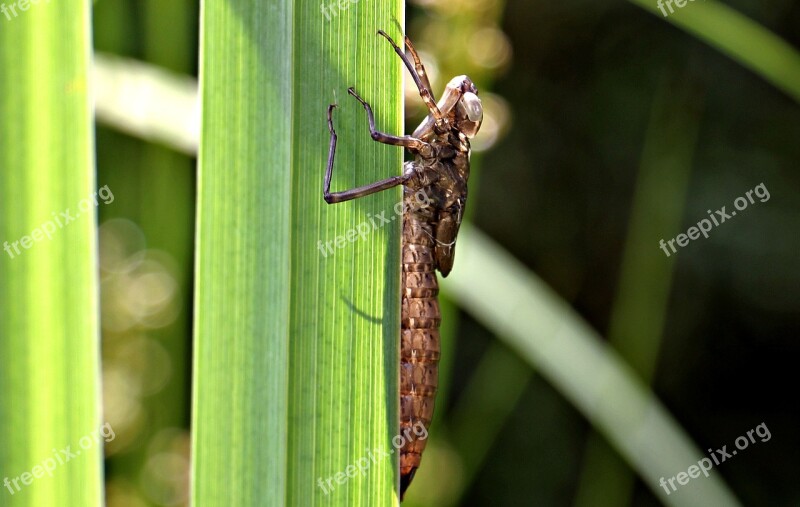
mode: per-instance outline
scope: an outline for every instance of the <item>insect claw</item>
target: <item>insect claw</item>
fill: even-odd
[[[382,30],[378,30],[378,32],[377,33],[387,39],[396,51],[401,51],[393,39],[387,34]],[[402,58],[402,52],[397,53],[401,55]]]
[[[336,136],[333,124],[332,112],[337,106],[335,103],[334,104],[330,104],[328,108],[328,117],[327,121],[329,130],[334,140],[335,143],[335,138]]]
[[[362,99],[356,91],[355,91],[354,87],[350,87],[349,89],[348,87],[348,93],[359,101],[361,104],[366,106],[366,103],[363,98]]]

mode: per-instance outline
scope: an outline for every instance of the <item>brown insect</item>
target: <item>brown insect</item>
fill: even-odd
[[[400,185],[404,186],[404,206],[402,236],[400,427],[407,439],[400,451],[400,495],[402,499],[419,465],[427,441],[409,430],[421,423],[427,431],[431,423],[438,380],[438,364],[440,356],[440,316],[436,270],[446,277],[452,269],[456,238],[465,208],[470,164],[470,139],[478,132],[483,118],[483,110],[476,86],[467,76],[457,76],[449,82],[440,101],[436,103],[425,69],[408,37],[405,42],[414,64],[383,30],[379,34],[388,40],[411,74],[430,113],[410,136],[396,136],[376,131],[373,112],[369,104],[350,87],[347,91],[362,104],[368,116],[371,138],[381,143],[404,147],[414,155],[414,160],[405,163],[403,173],[371,184],[340,192],[329,192],[337,140],[332,120],[333,104],[328,107],[328,125],[330,133],[329,153],[323,193],[325,201],[330,204],[354,199]],[[421,193],[427,197],[423,203],[417,196]]]

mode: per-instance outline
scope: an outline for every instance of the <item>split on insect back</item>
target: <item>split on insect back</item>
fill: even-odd
[[[369,103],[352,87],[347,90],[365,109],[372,139],[381,143],[403,147],[413,155],[414,159],[405,163],[402,174],[349,190],[331,192],[330,187],[337,142],[333,119],[335,104],[328,106],[327,119],[330,136],[329,152],[323,192],[324,200],[330,204],[347,201],[402,185],[404,206],[402,230],[401,277],[400,432],[407,437],[400,450],[400,495],[402,499],[420,464],[432,418],[438,381],[438,366],[440,355],[440,316],[436,270],[446,277],[452,269],[457,235],[465,209],[470,163],[470,139],[477,134],[484,116],[477,88],[466,75],[457,76],[448,83],[440,100],[436,101],[425,69],[408,37],[403,38],[411,58],[383,30],[377,32],[385,38],[402,60],[414,80],[429,113],[412,134],[399,136],[376,131],[373,111]],[[420,425],[425,428],[424,437],[411,429]],[[420,200],[417,195],[425,195],[426,199]]]

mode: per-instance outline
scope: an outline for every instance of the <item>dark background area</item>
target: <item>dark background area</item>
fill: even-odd
[[[608,327],[631,210],[632,198],[653,103],[661,86],[668,90],[687,86],[699,127],[687,192],[681,223],[681,233],[723,205],[733,208],[733,200],[763,181],[771,195],[769,201],[752,206],[676,253],[672,287],[653,385],[656,392],[701,448],[733,447],[735,438],[764,421],[774,437],[749,449],[716,469],[745,505],[800,505],[800,494],[794,480],[800,471],[793,455],[798,448],[795,362],[800,332],[800,234],[800,179],[796,171],[800,157],[800,112],[796,103],[758,76],[692,36],[630,4],[583,2],[537,3],[508,1],[502,25],[514,47],[514,63],[492,88],[512,105],[514,119],[508,136],[482,158],[479,196],[472,201],[475,222],[549,283],[604,335]],[[579,482],[589,425],[554,389],[535,375],[465,498],[464,505],[572,505]],[[732,5],[797,47],[800,9],[797,4],[738,2]],[[459,330],[459,365],[493,337],[465,318]],[[646,486],[638,480],[631,505],[660,505]],[[452,385],[460,385],[471,368],[458,367]],[[668,260],[654,241],[650,254],[662,263]]]

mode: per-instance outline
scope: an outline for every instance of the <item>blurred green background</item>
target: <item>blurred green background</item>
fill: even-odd
[[[475,144],[468,214],[473,223],[541,277],[611,343],[652,388],[701,449],[719,448],[763,422],[774,438],[753,446],[714,469],[744,505],[800,505],[797,398],[794,387],[800,317],[800,175],[800,109],[794,97],[706,42],[633,3],[566,0],[560,2],[419,0],[408,7],[407,30],[428,68],[437,95],[451,76],[466,73],[479,85],[487,120]],[[178,150],[163,142],[147,142],[100,123],[97,131],[98,183],[114,190],[116,205],[99,207],[105,417],[118,435],[107,447],[107,494],[109,507],[188,506],[192,278],[195,176],[191,147]],[[662,504],[563,396],[474,318],[446,300],[446,334],[440,395],[428,453],[407,497],[407,505],[658,505]],[[183,0],[101,0],[94,5],[94,45],[101,53],[136,59],[188,77],[197,75],[198,3]],[[762,182],[771,198],[752,206],[668,258],[657,246],[724,206]],[[742,0],[726,4],[791,44],[800,48],[800,3]],[[420,119],[419,99],[407,93],[408,132]],[[138,92],[121,89],[118,97],[135,110]],[[323,110],[308,128],[325,129]],[[755,57],[772,58],[753,41]],[[675,16],[704,8],[696,1]],[[722,30],[710,17],[707,33]],[[691,494],[687,485],[671,495]]]

